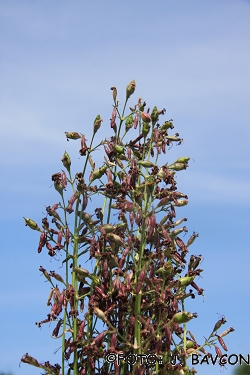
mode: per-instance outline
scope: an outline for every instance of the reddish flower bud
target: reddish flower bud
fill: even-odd
[[[67,180],[66,175],[64,171],[62,171],[62,178],[61,183],[64,189],[65,188],[67,187]]]
[[[129,217],[131,226],[135,225],[134,224],[134,212],[132,211],[129,212]]]
[[[43,231],[40,236],[39,244],[38,249],[38,253],[40,253],[42,249],[42,247],[44,247],[46,243],[46,235],[44,231]]]
[[[138,125],[139,119],[137,112],[134,118],[133,123],[134,129],[136,129]]]
[[[220,349],[215,345],[215,349],[216,353],[218,356],[218,357],[222,357],[222,353]]]
[[[166,324],[165,329],[166,345],[166,350],[169,351],[171,345],[172,339],[172,333],[168,324]]]
[[[150,114],[143,112],[142,111],[141,116],[142,120],[146,123],[147,123],[151,122],[151,118]]]
[[[217,335],[218,339],[219,342],[222,347],[225,351],[228,351],[227,347],[224,341],[220,335]]]

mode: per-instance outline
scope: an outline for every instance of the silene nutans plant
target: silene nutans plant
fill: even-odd
[[[89,144],[84,135],[73,131],[65,132],[67,140],[79,142],[83,168],[73,176],[71,170],[71,159],[66,150],[62,158],[63,171],[52,174],[52,181],[61,201],[46,207],[47,214],[39,225],[29,218],[24,218],[26,226],[40,233],[38,252],[47,251],[50,257],[60,261],[60,274],[40,267],[40,271],[49,283],[50,287],[47,303],[48,311],[47,317],[35,324],[39,327],[48,322],[53,327],[52,337],[61,341],[61,363],[52,365],[49,361],[41,362],[27,353],[22,356],[21,361],[44,370],[43,374],[66,375],[130,375],[194,374],[198,371],[189,368],[187,361],[192,354],[212,356],[205,349],[214,347],[216,355],[222,356],[221,349],[228,351],[222,337],[233,331],[232,327],[219,334],[218,331],[226,321],[224,317],[218,320],[204,343],[198,343],[188,328],[188,321],[197,318],[197,313],[185,309],[185,299],[203,295],[204,291],[196,284],[203,269],[199,268],[203,256],[190,254],[190,247],[199,235],[195,232],[185,241],[187,218],[176,219],[179,208],[188,204],[188,196],[177,190],[175,175],[188,167],[189,157],[183,156],[169,164],[160,165],[159,159],[174,143],[179,145],[183,142],[178,133],[172,134],[173,120],[161,120],[167,110],[154,107],[151,112],[141,98],[133,105],[127,109],[127,103],[137,87],[134,80],[127,85],[125,103],[122,110],[116,87],[111,87],[113,98],[113,108],[110,122],[111,136],[94,145],[95,135],[100,129],[105,135],[108,130],[99,114],[94,118],[92,139]],[[103,161],[97,165],[94,153],[99,150],[103,148]],[[103,197],[102,207],[94,207],[98,197]],[[82,267],[87,262],[89,270]]]

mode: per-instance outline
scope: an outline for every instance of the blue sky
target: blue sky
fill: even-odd
[[[185,139],[183,144],[168,151],[163,162],[173,162],[178,156],[187,155],[191,157],[189,169],[177,174],[178,189],[189,196],[189,205],[178,212],[179,218],[187,216],[189,233],[198,232],[199,236],[190,251],[204,256],[202,277],[198,285],[205,289],[205,298],[196,298],[190,305],[190,311],[199,313],[199,318],[189,325],[200,342],[209,334],[216,321],[224,314],[230,326],[235,327],[235,332],[225,338],[230,353],[250,353],[249,340],[250,286],[249,258],[250,154],[249,150],[250,126],[250,76],[249,72],[250,50],[250,0],[185,1],[91,1],[0,1],[0,38],[1,44],[0,67],[0,117],[1,135],[0,139],[1,197],[1,290],[0,331],[1,335],[0,370],[22,375],[40,374],[40,370],[24,364],[19,367],[19,359],[26,352],[42,361],[49,360],[54,364],[58,359],[53,353],[61,344],[49,336],[52,328],[44,326],[40,332],[34,322],[44,319],[48,311],[46,304],[49,288],[38,271],[40,265],[59,272],[60,262],[50,262],[45,251],[37,255],[38,235],[24,226],[23,216],[30,217],[40,223],[47,206],[58,202],[58,196],[51,187],[51,174],[61,170],[61,158],[66,148],[77,168],[82,163],[78,158],[78,146],[73,142],[66,142],[64,131],[78,131],[90,139],[94,118],[99,112],[104,120],[98,137],[111,136],[109,121],[112,109],[111,85],[117,87],[119,100],[124,101],[126,85],[134,78],[138,88],[130,102],[132,106],[141,95],[150,107],[167,108],[165,119],[173,118],[176,130]],[[220,374],[220,367],[203,366],[196,369],[203,374]],[[227,366],[227,374],[231,374],[234,368]]]

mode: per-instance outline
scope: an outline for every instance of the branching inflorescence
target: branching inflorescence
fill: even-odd
[[[187,330],[186,323],[197,317],[196,313],[187,312],[184,307],[186,298],[194,299],[196,294],[203,295],[203,289],[198,286],[195,280],[203,270],[199,267],[203,256],[189,255],[189,248],[198,235],[195,231],[186,244],[180,236],[187,233],[186,218],[176,220],[176,208],[188,204],[188,196],[176,190],[175,173],[188,167],[189,157],[180,157],[173,163],[159,166],[159,157],[174,143],[179,144],[183,142],[178,133],[169,136],[169,131],[174,128],[172,119],[159,124],[159,117],[165,114],[165,109],[145,110],[146,104],[140,97],[134,107],[129,107],[129,114],[125,116],[126,103],[137,87],[134,80],[126,87],[126,100],[121,114],[116,87],[111,87],[114,102],[111,120],[112,136],[93,147],[94,138],[103,121],[99,114],[94,121],[92,138],[89,147],[84,135],[74,132],[66,132],[67,141],[81,139],[80,155],[84,158],[83,169],[72,178],[70,157],[65,150],[62,160],[65,171],[53,174],[52,181],[61,198],[60,202],[46,208],[47,216],[42,219],[42,229],[32,220],[25,217],[25,224],[41,233],[38,248],[38,254],[46,247],[50,257],[64,254],[63,264],[65,271],[63,276],[53,271],[49,272],[41,266],[40,270],[51,285],[51,289],[47,303],[50,309],[46,319],[36,323],[38,327],[45,323],[54,322],[53,337],[62,339],[61,364],[41,363],[26,353],[20,361],[43,369],[46,374],[89,374],[132,374],[136,375],[149,374],[192,374],[197,371],[188,368],[187,359],[193,353],[207,353],[204,347],[214,345],[219,358],[223,353],[214,343],[219,342],[223,349],[227,349],[222,337],[231,332],[232,327],[218,336],[217,331],[226,322],[224,317],[219,320],[204,344],[199,345],[191,332]],[[111,353],[115,355],[134,356],[153,355],[158,359],[151,364],[122,360],[121,362],[106,360]],[[104,162],[97,169],[92,156],[101,145],[104,149]],[[93,207],[93,198],[96,194],[104,198],[103,207]],[[92,271],[81,267],[82,259],[92,259]],[[66,189],[72,187],[72,195],[66,204]],[[174,365],[171,360],[175,354],[178,359]],[[86,176],[88,166],[92,169],[90,175]],[[125,141],[131,133],[132,139]],[[74,224],[71,229],[72,215]],[[116,217],[113,223],[110,217]]]

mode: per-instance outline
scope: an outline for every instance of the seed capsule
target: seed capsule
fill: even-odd
[[[227,323],[226,322],[226,321],[225,317],[221,317],[223,318],[221,319],[216,323],[214,327],[213,332],[217,331],[222,325],[223,324]]]
[[[40,231],[40,229],[37,223],[34,221],[28,218],[24,218],[25,222],[25,226],[29,226],[32,230],[35,230]]]
[[[177,200],[177,201],[174,205],[178,207],[180,207],[184,206],[188,204],[188,200],[182,199],[181,199]]]
[[[143,125],[142,129],[142,133],[144,137],[145,138],[146,138],[150,130],[150,124],[148,122],[144,122]]]
[[[198,233],[193,232],[193,234],[189,239],[186,245],[187,247],[191,245],[199,235]]]
[[[87,277],[91,278],[91,275],[89,271],[85,269],[79,267],[75,267],[74,270],[75,273],[78,281],[81,282],[85,282],[85,278]]]
[[[75,140],[78,139],[82,137],[78,134],[80,133],[74,132],[65,132],[65,134],[67,138],[68,139],[66,140],[71,139]]]
[[[107,319],[104,312],[103,311],[96,307],[94,309],[94,314],[98,316],[102,321],[107,322]]]
[[[59,274],[55,273],[55,271],[50,271],[50,276],[54,277],[57,281],[62,282],[64,285],[65,283],[63,279]]]
[[[181,286],[186,286],[192,283],[195,277],[196,276],[188,276],[180,278],[178,280]]]
[[[183,312],[179,312],[174,315],[172,319],[173,322],[176,323],[180,324],[185,323],[189,321],[194,318],[197,318],[198,316],[198,314],[196,313]]]
[[[71,161],[70,157],[66,151],[65,151],[62,159],[61,160],[64,166],[70,174],[70,172]]]
[[[157,205],[156,208],[164,206],[169,203],[170,203],[170,198],[168,197],[164,197],[164,199],[163,197]]]
[[[133,117],[131,113],[127,118],[125,124],[125,128],[127,133],[129,130],[130,129],[131,129],[133,125],[133,120],[134,122]]]
[[[155,106],[152,111],[151,116],[152,121],[153,125],[158,121],[159,117],[159,113],[157,107]]]
[[[187,163],[176,163],[169,165],[169,169],[171,169],[177,171],[184,170],[188,167]]]
[[[183,157],[178,158],[175,162],[174,164],[177,163],[186,163],[191,159],[188,157],[183,156]]]
[[[41,271],[49,282],[51,282],[51,280],[50,276],[46,270],[47,269],[44,269],[41,265],[39,269]]]
[[[124,153],[124,151],[123,147],[122,147],[118,145],[114,145],[114,148],[117,153],[120,154]]]
[[[161,130],[166,130],[170,128],[173,129],[174,127],[173,123],[170,119],[169,121],[167,121],[161,126]]]
[[[137,164],[141,165],[146,168],[150,168],[155,167],[155,164],[149,161],[147,161],[143,160],[145,161],[139,160],[138,159]]]
[[[98,131],[101,125],[101,123],[103,120],[101,118],[100,114],[98,114],[95,119],[94,122],[93,126],[94,128],[94,134]]]
[[[166,136],[164,137],[170,141],[184,141],[180,138],[175,136]]]
[[[91,175],[90,182],[91,183],[96,179],[98,179],[102,177],[105,173],[107,168],[107,166],[105,166],[98,168],[99,169],[93,171]]]
[[[121,237],[117,235],[112,233],[108,233],[107,236],[109,240],[110,241],[115,243],[116,245],[120,246],[124,244],[124,243]]]
[[[128,100],[130,96],[134,93],[136,87],[136,83],[135,80],[132,80],[128,85],[126,88],[126,100]]]
[[[41,368],[43,368],[45,367],[34,358],[28,355],[28,353],[27,353],[21,358],[21,362],[25,363],[30,364],[33,366]]]

